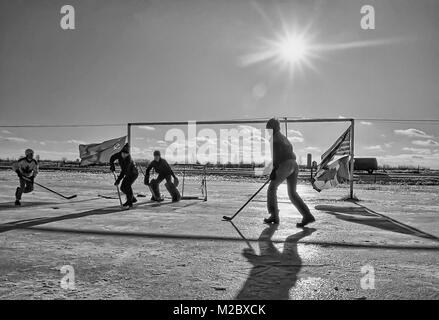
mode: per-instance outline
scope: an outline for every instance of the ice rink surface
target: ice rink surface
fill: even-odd
[[[281,223],[278,227],[263,225],[262,220],[266,215],[265,190],[231,223],[221,221],[223,215],[232,215],[263,183],[208,178],[209,201],[191,200],[171,204],[169,197],[161,204],[149,202],[149,194],[140,177],[134,186],[135,193],[148,196],[138,198],[139,202],[132,210],[120,210],[118,199],[104,199],[97,194],[117,197],[111,174],[70,173],[66,172],[41,172],[37,181],[67,195],[78,194],[77,198],[66,201],[36,186],[33,193],[24,195],[22,207],[14,207],[14,194],[18,179],[13,172],[0,171],[0,299],[439,299],[439,186],[357,185],[354,192],[361,201],[356,203],[340,201],[349,191],[344,187],[318,193],[307,183],[299,184],[298,191],[318,220],[307,228],[298,230],[295,225],[302,217],[288,201],[285,184],[280,187],[279,194]],[[74,289],[61,288],[60,282],[65,275],[61,272],[66,265],[74,267]],[[198,193],[199,179],[188,178],[185,194]],[[160,191],[167,195],[163,185]]]

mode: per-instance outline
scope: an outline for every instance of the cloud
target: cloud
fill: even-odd
[[[70,139],[72,140],[68,140],[67,143],[76,144],[88,144],[85,142],[80,140]]]
[[[436,141],[431,139],[427,139],[429,140],[416,140],[411,142],[415,145],[426,147],[435,147],[439,146],[439,142]]]
[[[1,137],[0,135],[0,139],[2,139],[8,141],[21,143],[28,142],[28,140],[23,138],[17,137]]]
[[[427,155],[431,154],[431,150],[426,148],[419,148],[405,147],[401,150],[411,152],[418,154],[423,154]]]
[[[375,145],[371,146],[365,146],[364,148],[365,150],[376,151],[382,151],[382,146],[380,145]]]
[[[54,144],[61,143],[60,141],[52,140],[45,140],[41,141],[42,143],[47,144]]]
[[[2,130],[2,133],[5,134],[11,134],[13,133],[7,130]]]
[[[391,148],[393,144],[393,142],[387,142],[389,143],[385,143],[384,146],[387,148]]]
[[[144,130],[153,131],[155,130],[155,127],[143,125],[141,126],[137,127]]]
[[[288,132],[289,136],[290,134],[296,136],[303,137],[303,136],[302,132],[298,131],[299,130],[289,129]]]
[[[300,137],[288,137],[288,140],[293,143],[302,143],[304,140],[304,138]]]
[[[374,125],[370,122],[364,121],[361,121],[360,124],[367,126],[369,126]]]
[[[288,132],[288,139],[293,143],[302,143],[304,140],[302,132],[293,129],[289,129]]]
[[[433,136],[429,135],[423,131],[417,129],[411,128],[410,129],[400,130],[394,130],[394,133],[397,135],[405,136],[413,138],[433,138]]]

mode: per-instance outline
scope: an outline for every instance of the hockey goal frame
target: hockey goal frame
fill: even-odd
[[[355,200],[354,191],[354,173],[355,133],[355,119],[351,118],[302,118],[278,117],[279,121],[284,125],[286,134],[288,131],[288,123],[350,123],[351,132],[350,133],[350,176],[349,180],[350,186],[349,194],[346,200]],[[207,120],[201,121],[173,121],[159,122],[155,121],[143,122],[131,122],[127,124],[127,141],[131,147],[131,135],[133,126],[178,126],[187,125],[191,123],[195,123],[201,125],[228,125],[261,124],[265,123],[270,119],[266,119],[259,119],[255,120],[251,119],[247,120],[246,119],[238,120],[225,120],[211,121]],[[202,199],[207,202],[206,174],[204,171],[203,182],[206,193]],[[184,182],[182,186],[184,189]]]

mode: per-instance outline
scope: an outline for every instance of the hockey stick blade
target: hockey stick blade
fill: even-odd
[[[105,199],[116,199],[117,201],[118,198],[113,196],[99,195],[98,193],[98,197]]]

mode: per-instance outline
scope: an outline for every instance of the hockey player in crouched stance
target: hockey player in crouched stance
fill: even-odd
[[[164,201],[160,194],[159,186],[162,181],[166,180],[165,186],[172,198],[172,202],[177,202],[181,200],[181,196],[177,188],[179,183],[179,181],[167,161],[161,157],[160,151],[154,151],[153,156],[154,156],[154,160],[150,162],[146,170],[144,181],[144,184],[148,186],[152,194],[151,200],[156,201]],[[153,168],[158,175],[158,178],[150,180],[150,172]]]
[[[15,199],[16,197],[15,204],[17,206],[21,205],[21,198],[23,193],[28,193],[33,191],[34,185],[34,180],[38,173],[38,164],[34,157],[34,151],[28,148],[25,152],[25,156],[13,164],[12,169],[18,174],[20,186],[16,188]]]

